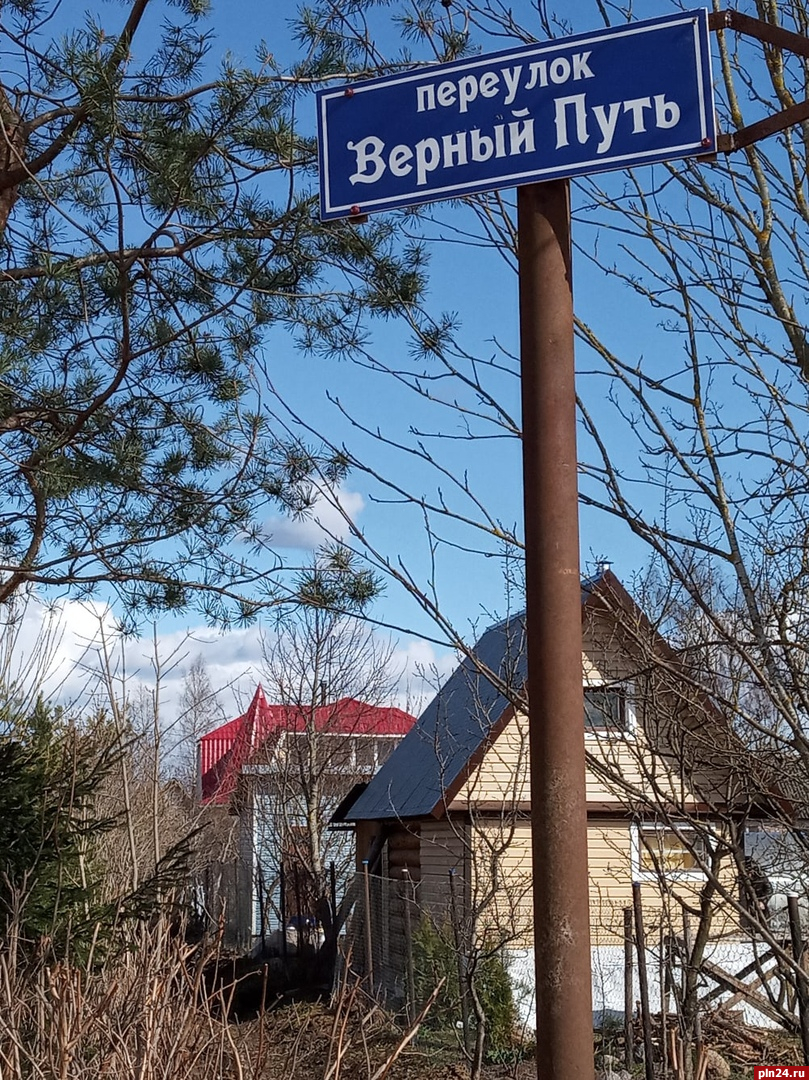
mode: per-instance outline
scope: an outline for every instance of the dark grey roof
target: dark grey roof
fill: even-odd
[[[483,750],[495,727],[511,704],[510,698],[523,693],[527,677],[526,634],[524,612],[493,626],[484,633],[472,651],[478,663],[466,658],[455,671],[387,761],[352,805],[344,800],[341,820],[352,821],[416,818],[430,814],[446,800],[450,800],[476,755]],[[608,585],[632,602],[610,570],[605,570],[582,582],[582,606],[601,588]],[[498,686],[478,670],[479,664],[501,680]]]
[[[359,796],[353,793],[342,802],[340,820],[349,821],[421,818],[439,812],[451,801],[491,740],[499,734],[501,721],[507,720],[512,700],[522,699],[527,678],[526,631],[523,613],[487,629],[472,651],[478,664],[467,658],[457,668],[395,751]],[[671,659],[677,655],[654,629],[612,572],[608,569],[581,583],[582,611],[604,609],[619,618],[622,612],[646,624],[663,656]],[[727,786],[727,776],[718,776],[715,749],[725,743],[714,741],[707,762],[691,762],[690,769],[700,768],[706,789],[715,793]],[[735,739],[732,728],[706,695],[698,716],[715,726],[716,740],[723,736]],[[771,785],[762,785],[757,773],[751,779],[759,795]],[[499,678],[498,686],[477,669],[480,665]],[[809,820],[809,797],[802,789],[800,801],[806,803],[806,816]],[[734,802],[741,804],[749,795],[735,791]],[[783,785],[777,784],[771,791],[783,797]],[[735,753],[744,752],[744,746],[733,744]],[[678,760],[682,765],[682,747],[678,741]],[[691,778],[696,786],[698,777],[694,772]],[[657,748],[670,756],[664,745]]]
[[[410,818],[428,815],[451,793],[473,757],[483,749],[494,727],[509,707],[511,701],[502,690],[515,694],[522,693],[526,680],[525,621],[522,614],[488,629],[473,648],[478,664],[467,658],[461,663],[387,761],[344,815],[348,821]],[[477,669],[481,664],[501,681],[497,686]]]

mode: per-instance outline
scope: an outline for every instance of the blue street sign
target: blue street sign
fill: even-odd
[[[322,219],[326,220],[529,183],[713,152],[716,137],[706,9],[702,9],[397,74],[318,92],[317,98]]]

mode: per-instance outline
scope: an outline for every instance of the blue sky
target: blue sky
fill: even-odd
[[[274,333],[267,340],[266,365],[278,397],[315,432],[363,457],[381,475],[432,500],[452,499],[461,513],[472,512],[469,499],[453,491],[453,484],[468,475],[471,491],[508,527],[519,524],[522,502],[519,442],[513,438],[464,441],[462,419],[447,409],[426,404],[384,374],[351,364],[302,354],[290,337]],[[441,525],[448,542],[436,551],[425,534],[419,508],[397,504],[390,491],[373,478],[356,471],[348,476],[340,495],[346,511],[382,554],[404,567],[426,592],[434,588],[444,611],[457,627],[471,637],[508,606],[496,543],[488,541],[488,556],[472,552],[469,529],[456,524]],[[473,225],[469,210],[437,205],[429,229],[430,283],[427,305],[433,313],[445,311],[457,314],[459,347],[511,370],[488,373],[500,400],[515,417],[519,412],[519,385],[513,370],[518,348],[517,277],[497,250],[458,243],[459,234]],[[208,660],[214,682],[226,686],[229,711],[245,700],[260,673],[258,634],[249,630],[223,636],[183,619],[161,622],[158,632],[169,653],[179,650],[188,659],[177,664],[170,678],[169,703],[175,698],[184,666],[199,652]],[[573,272],[576,313],[608,335],[611,345],[631,355],[654,347],[654,321],[642,324],[640,302],[586,259],[578,258]],[[287,24],[295,12],[292,2],[269,4],[249,0],[213,4],[211,22],[216,32],[211,61],[228,51],[250,62],[261,38],[281,63],[296,55]],[[442,675],[453,664],[448,648],[418,640],[438,637],[434,624],[402,589],[391,583],[372,611],[374,619],[395,626],[403,677],[402,698],[420,681],[415,666],[436,664]],[[641,544],[613,520],[585,510],[580,524],[583,568],[598,558],[609,558],[618,576],[628,582],[648,557]],[[292,560],[305,559],[318,540],[317,522],[274,519],[266,523],[280,552]],[[374,324],[371,351],[388,365],[416,371],[403,326],[392,322]],[[371,428],[380,427],[389,441],[434,446],[446,474],[439,476],[425,464],[361,432],[346,419],[345,413]],[[92,637],[92,624],[110,613],[67,607],[65,620],[86,644]],[[585,0],[564,4],[576,32],[600,25],[594,4]],[[589,246],[596,239],[584,207],[585,195],[574,193],[574,240]],[[148,677],[150,641],[126,643],[127,667],[136,682],[140,671]],[[124,16],[124,6],[103,3],[96,8],[103,23],[115,29]],[[318,512],[333,535],[346,535],[345,523],[324,503]],[[635,19],[669,13],[671,5],[661,1],[635,5]],[[532,23],[532,6],[521,0],[513,6],[518,19]],[[69,664],[82,648],[63,642],[61,664]],[[618,239],[598,230],[599,251],[603,256]],[[58,17],[68,26],[80,4],[63,4]],[[598,415],[604,391],[596,389],[589,402]],[[392,50],[398,45],[389,28],[381,40]],[[167,9],[155,2],[150,19],[163,18]],[[314,101],[303,98],[299,110],[310,110],[314,127]],[[657,179],[653,167],[642,171],[652,187]],[[579,366],[586,369],[589,359],[579,352]],[[492,40],[491,48],[502,48],[505,42]],[[78,686],[77,677],[69,676],[69,687]],[[145,49],[149,33],[139,38]]]

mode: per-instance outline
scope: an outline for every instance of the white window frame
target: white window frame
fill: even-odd
[[[643,821],[633,822],[630,828],[631,839],[630,843],[632,880],[640,882],[656,882],[662,879],[669,881],[704,881],[706,876],[704,871],[699,867],[692,869],[645,869],[642,864],[642,833],[647,832],[691,832],[696,834],[696,826],[684,821],[659,822]]]
[[[636,739],[637,725],[637,718],[635,704],[634,682],[624,681],[591,680],[584,683],[582,692],[586,695],[587,690],[608,689],[614,689],[623,691],[626,714],[624,727],[618,728],[607,727],[601,728],[594,728],[585,725],[585,739],[632,740]]]

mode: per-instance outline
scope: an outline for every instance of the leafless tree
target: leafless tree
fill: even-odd
[[[255,827],[265,850],[274,853],[276,868],[285,863],[289,873],[287,887],[291,904],[304,903],[310,913],[328,893],[328,868],[332,862],[342,884],[354,861],[353,848],[346,834],[329,829],[331,815],[355,783],[368,779],[393,748],[398,739],[378,726],[377,708],[390,706],[400,672],[393,667],[394,644],[354,617],[316,606],[297,610],[274,631],[264,634],[262,674],[265,692],[277,714],[277,726],[253,761],[256,770],[254,796]]]
[[[196,793],[199,769],[197,750],[199,739],[227,719],[224,709],[219,698],[220,691],[215,690],[203,655],[197,654],[183,677],[182,691],[179,704],[179,714],[171,729],[175,773],[190,795]]]

